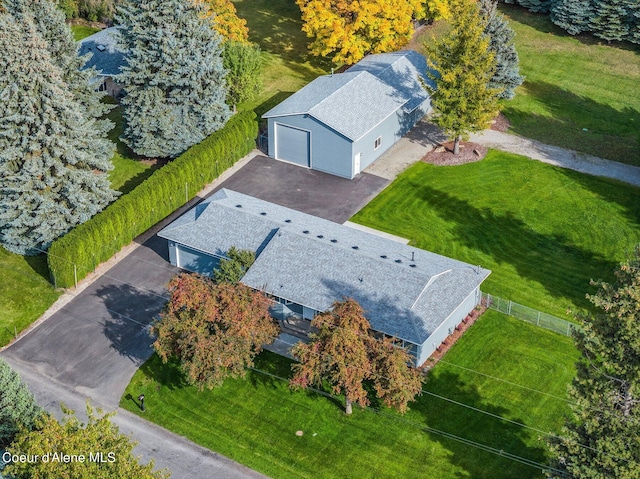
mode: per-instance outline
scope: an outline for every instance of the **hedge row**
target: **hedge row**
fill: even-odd
[[[129,193],[123,196],[88,221],[78,226],[62,237],[53,242],[48,253],[48,263],[52,281],[56,287],[70,287],[94,270],[97,265],[107,260],[135,238],[170,214],[196,195],[204,186],[210,183],[254,148],[259,129],[254,112],[245,112],[233,116],[224,127],[155,172],[146,180]]]

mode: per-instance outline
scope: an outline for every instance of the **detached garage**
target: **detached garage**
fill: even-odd
[[[296,93],[263,115],[268,121],[269,157],[343,177],[353,178],[379,157],[430,111],[430,99],[421,82],[429,82],[426,73],[426,58],[414,51],[409,50],[393,53],[370,55],[344,73],[319,77]]]

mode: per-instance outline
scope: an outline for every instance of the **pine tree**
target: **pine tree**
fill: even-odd
[[[62,70],[62,76],[68,87],[69,91],[73,93],[76,100],[81,104],[86,116],[96,119],[95,127],[98,131],[106,133],[112,129],[114,125],[110,120],[100,119],[114,107],[101,101],[105,93],[96,91],[95,86],[89,82],[97,73],[95,68],[82,69],[90,56],[79,57],[79,46],[75,41],[72,33],[65,21],[65,17],[62,11],[50,0],[3,0],[7,10],[17,20],[21,21],[25,18],[33,20],[38,33],[46,43],[52,62]]]
[[[599,287],[597,294],[588,297],[599,312],[582,317],[585,331],[574,333],[576,345],[581,354],[577,367],[577,375],[568,391],[572,404],[572,416],[566,423],[562,437],[554,439],[551,444],[555,456],[553,467],[558,471],[553,477],[570,478],[640,478],[640,245],[633,258],[620,266],[616,273],[616,281],[612,284],[602,282],[593,284]]]
[[[600,0],[594,3],[594,11],[590,23],[590,27],[594,35],[607,41],[621,41],[626,39],[629,33],[629,24],[625,21],[631,5],[631,0]]]
[[[435,42],[425,45],[428,64],[427,75],[435,84],[435,88],[429,87],[434,114],[432,121],[454,138],[454,153],[459,154],[459,144],[462,139],[467,138],[469,133],[486,129],[498,112],[498,96],[502,91],[488,86],[495,72],[495,54],[489,50],[489,41],[484,33],[484,23],[481,19],[478,5],[471,0],[457,0],[452,2],[451,30]]]
[[[519,60],[514,41],[515,33],[510,27],[507,21],[502,14],[497,11],[497,1],[493,0],[482,0],[479,2],[481,11],[486,23],[483,33],[489,37],[489,50],[493,52],[495,56],[496,67],[495,72],[489,83],[489,88],[495,88],[503,90],[498,97],[504,99],[512,99],[515,95],[515,88],[522,84],[524,79],[519,73]]]
[[[633,43],[640,44],[640,2],[636,2],[631,5],[629,12],[629,31],[628,35],[627,40]]]
[[[19,23],[8,13],[0,14],[0,243],[10,251],[21,254],[36,254],[74,226],[89,219],[115,198],[106,174],[112,167],[113,144],[104,138],[92,119],[86,119],[83,106],[75,101],[64,80],[62,70],[53,64],[45,43],[38,34],[32,21],[25,17]]]
[[[0,358],[0,450],[4,449],[13,439],[19,430],[20,426],[30,429],[33,427],[36,417],[40,414],[41,410],[36,403],[33,395],[22,381],[19,375],[7,364],[5,360]]]
[[[118,10],[117,19],[121,26],[120,33],[121,46],[127,51],[127,64],[116,80],[125,87],[126,94],[122,101],[126,123],[123,140],[136,153],[149,157],[175,157],[223,126],[230,114],[228,107],[225,103],[226,95],[225,72],[222,61],[220,36],[212,30],[208,21],[199,17],[200,9],[189,0],[152,0],[142,3],[135,0],[128,0]]]
[[[556,0],[552,7],[550,17],[553,22],[571,35],[576,35],[581,33],[590,31],[590,21],[593,14],[593,6],[591,0]]]
[[[552,4],[554,0],[505,0],[505,3],[517,4],[527,9],[531,12],[536,13],[546,13],[550,11]]]

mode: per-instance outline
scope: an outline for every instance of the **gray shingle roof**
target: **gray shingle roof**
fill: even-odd
[[[223,189],[163,229],[159,236],[202,251],[220,255],[233,246],[258,252],[257,260],[241,280],[245,284],[320,311],[328,309],[334,301],[351,296],[362,305],[374,329],[420,345],[489,274],[488,270],[390,240],[238,193]]]
[[[424,73],[426,69],[426,61],[422,55],[410,50],[398,52],[368,56],[344,73],[319,77],[263,115],[263,118],[268,118],[301,114],[310,115],[351,140],[356,141],[401,107],[410,112],[430,97],[418,79],[419,76],[428,81]]]
[[[88,53],[93,54],[84,67],[85,68],[95,67],[102,75],[109,76],[114,76],[120,73],[120,69],[126,62],[124,52],[117,46],[116,37],[118,27],[112,27],[100,31],[80,41],[80,49],[79,54],[84,55]]]

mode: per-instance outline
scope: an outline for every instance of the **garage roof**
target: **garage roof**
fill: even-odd
[[[220,255],[232,246],[257,251],[256,261],[241,280],[244,284],[319,311],[328,310],[334,301],[349,297],[356,299],[363,307],[374,330],[420,345],[489,274],[488,270],[403,244],[229,190],[222,189],[210,198],[185,214],[160,232],[160,236],[192,248]]]
[[[83,68],[95,67],[102,76],[114,76],[120,73],[120,69],[126,62],[125,55],[118,45],[116,39],[118,27],[111,27],[100,31],[90,36],[83,39],[79,42],[79,53],[81,56],[89,53],[92,55]]]
[[[372,55],[366,57],[346,72],[319,77],[263,115],[263,118],[269,118],[296,115],[310,115],[352,141],[356,141],[400,108],[411,111],[428,99],[428,94],[422,86],[419,76],[425,81],[426,61],[422,55],[410,50],[392,53]]]

